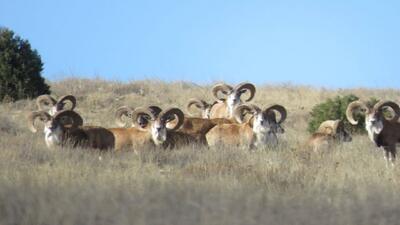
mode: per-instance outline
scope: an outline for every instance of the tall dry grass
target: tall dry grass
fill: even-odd
[[[353,93],[363,98],[376,97],[399,101],[400,90],[349,89],[337,90],[288,85],[257,86],[256,103],[262,105],[280,103],[288,107],[288,118],[285,123],[286,133],[280,136],[281,143],[277,148],[260,150],[253,152],[234,148],[212,149],[200,149],[186,148],[173,151],[151,150],[138,154],[127,151],[102,153],[86,149],[59,149],[49,150],[45,147],[42,133],[32,134],[26,129],[25,113],[35,109],[34,101],[25,100],[14,103],[0,104],[0,224],[217,224],[398,224],[400,200],[400,168],[387,170],[380,151],[376,150],[366,136],[355,136],[353,142],[340,145],[328,152],[314,155],[302,147],[307,137],[306,128],[311,106],[336,95]],[[136,107],[147,104],[184,107],[189,97],[200,97],[211,101],[210,87],[181,82],[171,83],[149,80],[126,84],[96,80],[69,79],[51,84],[54,94],[58,96],[71,93],[78,97],[78,109],[87,123],[109,127],[113,127],[113,114],[116,107],[126,104]]]

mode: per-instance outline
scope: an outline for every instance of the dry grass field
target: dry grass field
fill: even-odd
[[[400,103],[400,90],[352,89],[325,89],[285,84],[258,86],[254,102],[260,105],[279,103],[287,107],[288,117],[284,125],[286,133],[280,136],[280,144],[278,148],[253,151],[232,148],[206,149],[187,148],[170,151],[145,151],[139,154],[127,151],[101,153],[86,149],[59,149],[49,150],[45,147],[43,132],[33,134],[27,130],[25,114],[36,108],[34,101],[25,100],[14,103],[4,103],[0,106],[0,225],[33,225],[39,224],[58,225],[144,224],[297,224],[400,224],[400,166],[387,170],[381,152],[377,150],[366,136],[355,136],[352,142],[341,145],[328,152],[316,154],[310,152],[302,146],[308,135],[306,129],[310,111],[313,105],[337,95],[352,93],[362,98],[375,97],[381,99],[390,99]],[[116,107],[124,105],[139,106],[152,103],[163,107],[172,106],[184,107],[190,97],[199,97],[212,101],[210,86],[203,86],[182,82],[167,83],[153,80],[121,83],[98,80],[68,79],[51,84],[54,95],[75,94],[78,100],[77,110],[85,120],[86,124],[101,125],[107,127],[115,126],[113,117]]]

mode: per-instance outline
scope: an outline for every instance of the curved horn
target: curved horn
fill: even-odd
[[[40,117],[43,122],[47,122],[47,121],[51,120],[52,117],[45,111],[35,111],[30,113],[29,113],[27,117],[28,123],[28,127],[31,132],[36,133],[37,131],[37,130],[34,123],[36,118],[39,117]]]
[[[353,112],[355,108],[361,108],[365,110],[365,112],[369,112],[369,108],[367,107],[365,103],[359,100],[358,100],[351,102],[348,106],[346,110],[346,116],[348,121],[353,125],[357,125],[359,123],[354,118]]]
[[[57,112],[54,116],[54,120],[59,120],[61,124],[66,125],[66,124],[62,123],[64,122],[60,120],[62,119],[60,118],[67,117],[71,119],[72,119],[72,123],[70,128],[76,128],[83,125],[83,120],[81,116],[76,112],[71,110],[64,110]]]
[[[163,121],[168,122],[168,118],[173,115],[174,115],[177,120],[178,118],[178,121],[174,127],[168,130],[172,130],[173,131],[178,129],[183,125],[184,121],[184,115],[182,111],[180,109],[176,108],[170,108],[164,111],[160,114],[160,120]]]
[[[43,110],[46,109],[42,106],[50,106],[48,105],[52,106],[56,104],[57,102],[54,98],[49,95],[39,95],[41,96],[37,97],[36,101],[37,107],[38,105],[39,110]]]
[[[135,110],[131,107],[127,106],[122,106],[118,108],[115,113],[115,123],[120,127],[126,127],[128,123],[128,121],[124,121],[122,118],[122,116],[126,116],[127,117],[132,118],[132,112]]]
[[[155,120],[156,117],[155,117],[149,109],[150,108],[138,107],[132,113],[132,122],[134,123],[135,127],[141,127],[138,121],[139,116],[144,116],[150,120]]]
[[[253,113],[257,111],[258,110],[260,110],[257,106],[245,104],[243,104],[238,106],[234,109],[233,116],[237,122],[238,121],[239,123],[243,123],[243,119],[245,115],[249,113]]]
[[[75,96],[71,95],[65,95],[61,97],[60,97],[57,103],[58,105],[59,103],[66,104],[63,102],[68,101],[70,101],[72,105],[70,109],[68,110],[74,110],[74,109],[76,106],[76,100]],[[60,109],[63,110],[63,109],[64,108]]]
[[[279,124],[285,121],[286,117],[287,117],[287,113],[286,109],[282,105],[276,104],[271,106],[270,106],[263,111],[267,113],[272,111],[273,112],[272,110],[274,110],[278,112],[279,112],[280,116],[280,121],[277,121],[278,125]]]
[[[379,102],[375,104],[374,109],[377,110],[382,110],[383,107],[388,107],[392,108],[392,109],[395,113],[392,119],[389,120],[392,121],[398,121],[398,120],[400,116],[400,108],[398,104],[392,101],[379,101]]]
[[[249,92],[250,90],[250,96],[244,101],[247,102],[248,102],[252,100],[255,95],[256,89],[254,85],[250,83],[242,83],[238,84],[235,88],[235,91],[238,92],[240,92],[242,94],[248,90]]]
[[[202,111],[206,109],[209,105],[208,103],[203,100],[198,99],[196,98],[192,98],[194,99],[190,99],[187,105],[187,110],[191,116],[192,115],[193,115],[191,111],[191,106],[193,105],[198,108],[202,110]]]
[[[152,106],[148,106],[148,108],[151,113],[154,117],[159,117],[157,116],[161,113],[162,109],[161,108],[157,106],[151,105]]]
[[[212,92],[214,97],[221,101],[225,101],[225,98],[219,97],[218,94],[220,92],[225,95],[226,95],[230,94],[233,90],[233,88],[229,85],[222,83],[221,84],[217,84],[212,88]]]

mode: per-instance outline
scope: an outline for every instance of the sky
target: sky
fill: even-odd
[[[0,26],[9,28],[23,38],[29,40],[33,48],[38,51],[44,63],[43,76],[50,80],[58,80],[73,76],[91,78],[98,77],[111,80],[128,81],[147,79],[156,79],[168,81],[181,80],[204,84],[222,81],[233,84],[245,81],[253,82],[257,84],[274,84],[287,83],[338,88],[355,87],[390,88],[400,88],[400,1],[394,0],[379,1],[361,0],[297,0],[289,1],[197,0],[150,0],[144,1],[128,0],[124,1],[114,0],[0,0]]]

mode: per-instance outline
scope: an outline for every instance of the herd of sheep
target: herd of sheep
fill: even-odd
[[[99,126],[84,126],[82,117],[74,110],[76,105],[76,98],[71,95],[66,95],[57,100],[49,95],[42,95],[37,98],[38,111],[31,112],[28,117],[28,128],[33,132],[37,131],[35,124],[37,119],[44,123],[45,140],[47,147],[64,146],[109,150],[132,149],[137,152],[150,146],[171,149],[191,145],[206,146],[213,147],[222,145],[229,146],[240,146],[250,149],[261,148],[267,146],[276,146],[278,142],[277,134],[284,133],[282,125],[287,116],[287,111],[282,105],[276,104],[265,107],[258,106],[250,103],[255,95],[256,89],[252,83],[241,83],[234,87],[223,83],[214,86],[211,91],[216,99],[212,104],[200,99],[190,99],[187,106],[189,115],[183,113],[181,109],[175,108],[162,109],[153,105],[135,108],[127,106],[121,106],[115,113],[117,128],[106,128]],[[381,101],[372,107],[361,101],[354,101],[347,106],[346,116],[349,122],[354,125],[358,123],[353,116],[354,112],[363,112],[365,116],[365,127],[372,142],[378,147],[383,147],[386,162],[393,165],[396,155],[396,143],[400,143],[400,124],[398,120],[400,116],[400,110],[399,105],[391,101]],[[322,123],[318,129],[307,141],[307,145],[318,152],[321,148],[332,146],[336,143],[352,141],[351,135],[344,128],[343,121],[337,120],[329,120]],[[395,115],[388,119],[382,109],[390,107]],[[194,109],[200,110],[201,117],[191,116]],[[248,93],[247,98],[242,100],[243,93]],[[129,121],[122,119],[127,117]]]

